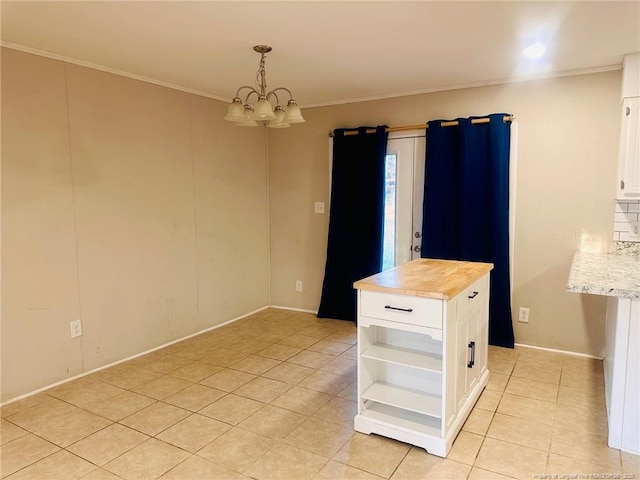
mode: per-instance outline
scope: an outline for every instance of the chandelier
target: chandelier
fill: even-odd
[[[257,45],[252,48],[261,55],[261,57],[255,80],[255,87],[249,86],[241,86],[236,92],[235,96],[232,100],[224,119],[234,123],[239,126],[258,126],[259,122],[271,128],[286,128],[292,124],[305,122],[290,90],[281,86],[267,92],[265,63],[266,53],[271,51],[272,47],[264,45]],[[285,108],[281,105],[277,92],[285,92],[290,96]],[[249,90],[243,101],[239,93],[244,90]],[[250,104],[249,100],[252,95],[257,96],[255,104]],[[275,107],[270,103],[275,101]]]

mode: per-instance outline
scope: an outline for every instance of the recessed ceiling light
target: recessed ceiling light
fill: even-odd
[[[526,58],[533,59],[539,59],[545,54],[547,49],[545,45],[539,42],[537,42],[524,49],[522,53]]]

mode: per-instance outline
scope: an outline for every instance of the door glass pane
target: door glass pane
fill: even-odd
[[[383,250],[382,271],[395,267],[395,261],[396,217],[396,187],[397,165],[397,158],[396,154],[386,155],[385,164],[385,197],[383,243]]]

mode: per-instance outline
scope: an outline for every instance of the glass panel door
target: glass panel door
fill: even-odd
[[[385,189],[385,210],[383,248],[383,270],[391,268],[416,258],[420,258],[420,235],[422,224],[422,201],[423,197],[425,141],[424,137],[406,137],[400,138],[389,138],[387,146]]]

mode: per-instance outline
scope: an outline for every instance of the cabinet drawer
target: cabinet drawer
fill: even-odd
[[[487,294],[487,283],[488,277],[482,277],[464,290],[457,298],[457,307],[458,317],[462,317],[471,309],[476,305],[482,305],[484,298]]]
[[[441,300],[400,295],[360,290],[360,314],[369,317],[415,325],[423,326],[438,329],[442,329],[442,323],[443,303]]]

